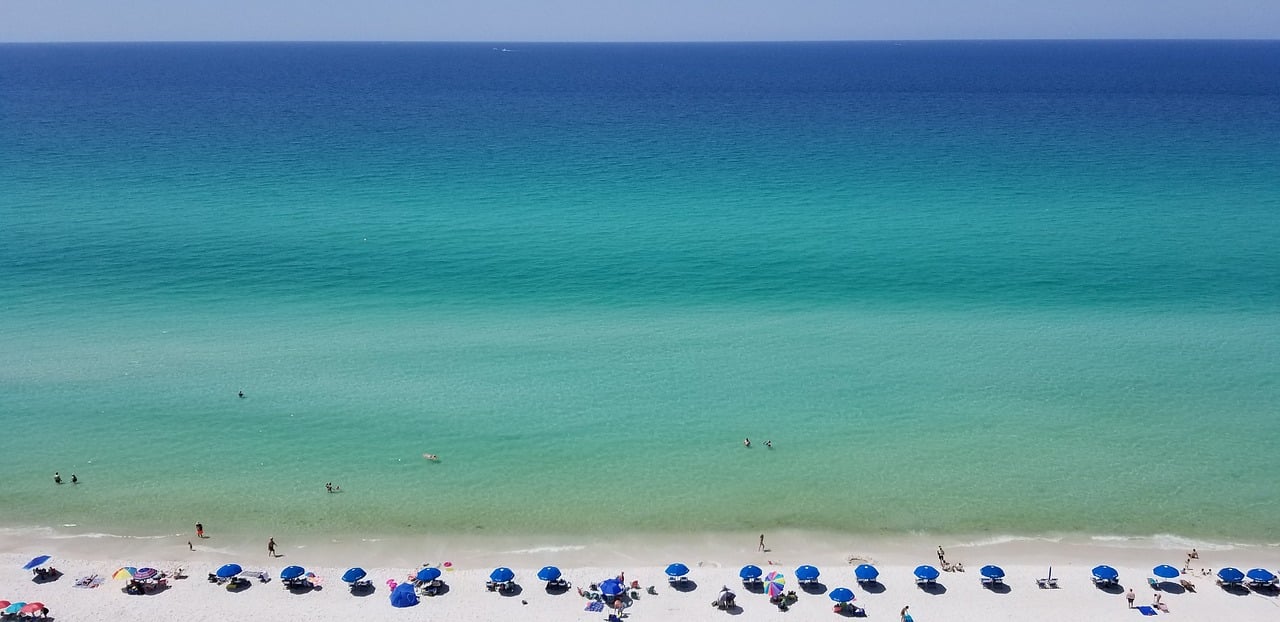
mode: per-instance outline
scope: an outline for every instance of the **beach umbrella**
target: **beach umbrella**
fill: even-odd
[[[515,575],[513,571],[506,567],[498,567],[490,573],[490,580],[497,582],[508,582],[513,580]]]
[[[1246,575],[1250,580],[1265,583],[1276,582],[1277,576],[1268,570],[1261,568],[1255,568],[1248,571]]]
[[[401,608],[410,607],[418,604],[419,600],[412,583],[401,583],[390,593],[390,602],[393,607]]]
[[[138,572],[136,568],[132,567],[122,567],[113,573],[112,578],[117,580],[129,578],[133,578]]]
[[[684,563],[672,563],[667,567],[665,571],[668,576],[675,577],[685,576],[689,573],[689,569]]]
[[[1118,578],[1118,572],[1114,568],[1107,565],[1099,565],[1091,570],[1094,578],[1105,581],[1116,581]]]
[[[795,572],[795,576],[798,580],[805,581],[811,581],[815,580],[819,577],[820,573],[819,569],[811,565],[802,565],[797,568]]]
[[[834,601],[840,603],[846,603],[855,600],[854,594],[850,589],[842,587],[833,589],[829,594],[829,597]]]
[[[878,576],[878,571],[874,566],[867,564],[861,564],[855,568],[854,574],[858,581],[874,581]]]
[[[422,582],[433,581],[439,578],[442,573],[440,569],[435,567],[426,567],[419,570],[415,576],[416,580]]]
[[[984,577],[992,579],[1000,579],[1005,576],[1005,572],[999,566],[991,565],[985,565],[980,570],[980,574]]]
[[[1240,583],[1244,580],[1245,576],[1241,571],[1233,567],[1224,567],[1218,571],[1217,575],[1219,579],[1225,583],[1234,584]]]
[[[3,611],[4,614],[15,615],[28,603],[24,602],[13,602],[8,605]]]
[[[1180,573],[1179,569],[1169,565],[1160,565],[1153,568],[1153,574],[1158,577],[1166,579],[1171,579],[1179,577],[1181,573]]]
[[[291,580],[299,578],[306,573],[305,569],[303,567],[294,565],[295,566],[289,566],[283,569],[280,573],[280,578],[284,580]]]
[[[918,567],[914,570],[914,574],[918,579],[929,580],[933,580],[937,579],[939,575],[939,571],[935,568],[929,565],[923,565]]]
[[[745,565],[740,572],[740,578],[745,579],[755,579],[760,578],[763,574],[762,569],[754,565]]]
[[[19,611],[20,614],[32,614],[40,612],[46,606],[40,602],[27,602]]]
[[[146,581],[155,578],[160,572],[154,568],[148,568],[140,568],[134,575],[133,578],[140,581]]]
[[[359,567],[351,567],[342,575],[341,580],[347,583],[352,583],[363,579],[367,574],[365,570]]]
[[[775,571],[768,574],[765,578],[765,584],[767,593],[771,598],[782,594],[785,590],[785,576]]]
[[[27,562],[23,567],[24,570],[31,570],[40,566],[52,559],[50,555],[40,555]]]
[[[600,583],[599,587],[600,591],[603,596],[617,596],[621,594],[626,590],[623,584],[616,579],[608,579]]]
[[[5,600],[0,600],[0,611],[4,610],[3,609],[8,607],[11,603],[11,601]]]
[[[539,580],[551,582],[559,579],[562,575],[561,571],[556,566],[545,566],[538,572],[537,577]]]
[[[240,565],[232,563],[233,564],[227,564],[221,567],[216,571],[215,575],[219,578],[225,579],[233,577],[241,573],[242,569]]]

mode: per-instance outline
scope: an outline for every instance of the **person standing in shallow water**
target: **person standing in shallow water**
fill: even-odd
[[[197,538],[204,539],[204,531],[202,523],[197,522],[195,526],[196,528],[196,532]]]
[[[270,556],[274,558],[277,557],[276,552],[276,544],[272,536],[269,540],[267,547]]]
[[[63,484],[62,479],[59,472],[55,472],[54,476],[54,480],[55,484]]]

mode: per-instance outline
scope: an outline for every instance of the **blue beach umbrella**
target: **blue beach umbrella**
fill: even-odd
[[[811,565],[803,565],[796,568],[795,575],[798,580],[805,581],[811,581],[815,580],[819,577],[820,573],[819,569]]]
[[[419,600],[412,583],[401,583],[390,593],[390,602],[393,607],[401,608],[410,607],[418,604]]]
[[[303,567],[294,565],[295,566],[289,566],[283,569],[280,573],[280,578],[284,580],[291,580],[300,577],[306,573],[305,569]]]
[[[498,567],[490,573],[490,580],[497,582],[508,582],[514,579],[514,573],[510,568],[504,567]]]
[[[877,579],[879,572],[874,566],[867,564],[861,564],[855,568],[854,574],[858,581],[873,581]]]
[[[929,565],[923,565],[917,567],[914,572],[914,574],[918,579],[929,580],[933,580],[937,579],[939,575],[939,571],[935,568]]]
[[[1112,567],[1105,565],[1100,565],[1092,569],[1092,576],[1097,579],[1105,581],[1116,581],[1118,578],[1118,571]]]
[[[1005,572],[999,566],[991,565],[985,565],[980,570],[980,574],[984,577],[992,579],[999,579],[1005,577]]]
[[[855,600],[854,594],[849,588],[840,587],[832,590],[829,595],[832,600],[839,603],[846,603]]]
[[[668,576],[675,577],[685,576],[689,573],[689,569],[684,563],[673,563],[668,566],[665,571]]]
[[[599,586],[601,594],[605,596],[617,596],[623,593],[625,589],[621,582],[616,579],[608,579],[602,582],[601,582]]]
[[[40,566],[52,559],[50,555],[42,555],[32,559],[28,563],[23,566],[23,570],[31,570]]]
[[[1153,574],[1158,577],[1166,579],[1171,579],[1179,577],[1181,573],[1180,573],[1179,569],[1169,565],[1158,565],[1153,570]]]
[[[762,570],[760,567],[753,565],[745,565],[740,571],[740,578],[745,579],[755,579],[760,578],[763,574]]]
[[[225,579],[233,577],[241,573],[242,569],[240,565],[232,563],[234,564],[227,564],[219,568],[215,573],[217,577]]]
[[[538,572],[537,577],[539,580],[546,581],[554,581],[558,579],[562,576],[562,572],[556,566],[545,566]]]
[[[442,573],[440,569],[435,567],[425,567],[418,571],[415,576],[416,580],[422,582],[433,581],[441,576]]]
[[[1219,570],[1217,574],[1218,578],[1225,583],[1232,584],[1237,584],[1243,582],[1245,575],[1239,570],[1233,567],[1226,567]]]
[[[4,609],[3,608],[3,613],[9,615],[14,615],[18,614],[23,607],[28,603],[24,602],[14,602]]]
[[[352,583],[363,579],[367,574],[365,570],[359,567],[352,567],[343,574],[341,578],[342,581],[348,583]]]
[[[1268,570],[1261,568],[1255,568],[1248,571],[1246,575],[1250,580],[1258,582],[1268,583],[1276,581],[1277,576]]]

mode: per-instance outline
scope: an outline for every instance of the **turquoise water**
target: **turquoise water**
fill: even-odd
[[[143,532],[187,531],[196,520],[221,531],[344,533],[673,531],[806,528],[865,533],[1156,533],[1264,539],[1280,526],[1267,457],[1274,452],[1280,362],[1280,45],[1255,43],[770,44],[766,45],[516,46],[511,54],[476,45],[157,45],[0,47],[0,145],[0,420],[12,455],[1,468],[1,522]],[[53,470],[84,483],[54,487]]]

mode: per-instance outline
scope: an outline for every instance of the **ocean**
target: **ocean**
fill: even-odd
[[[0,496],[0,525],[126,534],[189,532],[198,520],[217,533],[372,534],[672,533],[806,529],[862,534],[1157,534],[1263,542],[1280,530],[1273,461],[1280,432],[1280,42],[1110,42],[690,44],[0,44]]]

